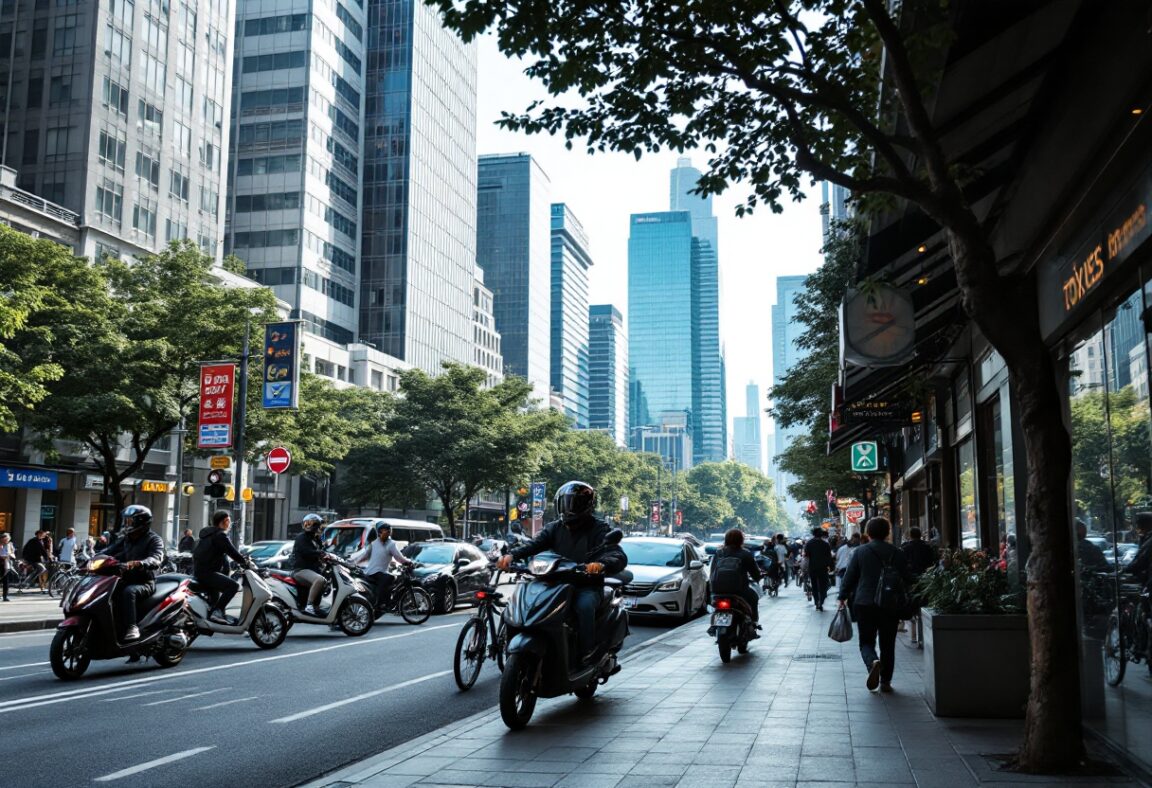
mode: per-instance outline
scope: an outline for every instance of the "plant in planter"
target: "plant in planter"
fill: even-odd
[[[938,716],[977,717],[1022,717],[1028,699],[1030,650],[1023,595],[1013,587],[999,560],[990,560],[985,552],[964,549],[944,552],[940,565],[924,574],[913,590],[922,608],[925,655],[925,695],[932,712]]]

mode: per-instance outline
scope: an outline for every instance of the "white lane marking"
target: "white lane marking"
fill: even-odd
[[[101,777],[95,778],[94,782],[109,782],[133,775],[160,766],[190,757],[215,748],[214,745],[191,749],[147,762],[113,773]]]
[[[209,706],[196,707],[191,710],[206,710],[238,703],[257,699],[260,696],[252,696],[244,698],[233,699],[208,705]]]
[[[127,695],[114,698],[104,699],[101,701],[106,703],[113,702],[118,702],[124,700],[165,693],[179,691],[175,689],[161,689]]]
[[[230,689],[230,687],[225,687],[211,690],[179,696],[143,704],[145,706],[152,706],[165,704],[202,696]]]
[[[16,676],[12,676],[8,677],[0,678],[0,682],[5,681],[23,678],[37,676],[41,676],[45,673],[32,673],[30,674],[23,674]]]
[[[50,664],[49,662],[38,662],[34,663],[24,663],[24,664],[0,667],[0,671],[6,671],[30,667],[38,667]]]
[[[456,622],[432,627],[419,627],[403,633],[367,639],[362,637],[335,644],[302,651],[252,659],[239,662],[194,669],[122,681],[97,689],[77,689],[0,702],[0,714],[42,706],[105,695],[125,689],[142,687],[156,682],[177,679],[189,676],[321,653],[339,649],[410,637],[423,633],[457,626]]]
[[[446,670],[413,679],[385,688],[373,691],[281,718],[270,720],[272,724],[291,722],[373,697],[391,692],[416,684],[451,674],[452,670]]]

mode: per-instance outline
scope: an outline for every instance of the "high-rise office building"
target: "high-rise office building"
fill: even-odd
[[[804,292],[805,276],[777,276],[776,302],[771,309],[773,362],[773,378],[776,385],[781,383],[786,372],[804,359],[806,354],[797,347],[796,341],[805,328],[796,319],[796,298]],[[771,465],[775,471],[774,481],[777,494],[786,498],[787,512],[795,513],[795,502],[787,493],[788,485],[795,482],[794,477],[780,470],[777,459],[791,444],[796,437],[806,433],[807,425],[799,424],[785,428],[776,424],[773,444],[769,449],[773,457]]]
[[[473,364],[485,370],[489,387],[496,385],[503,380],[503,360],[501,352],[501,338],[495,327],[493,311],[493,294],[484,283],[483,271],[477,267],[475,273],[473,308],[474,353]]]
[[[846,188],[823,180],[821,184],[821,202],[820,211],[822,219],[822,227],[824,235],[828,236],[832,222],[846,220],[849,214],[848,203],[849,192]]]
[[[761,441],[761,412],[759,387],[750,381],[746,388],[746,416],[734,418],[734,441],[733,454],[736,461],[743,463],[756,470],[763,472]]]
[[[528,153],[506,155],[485,155],[479,157],[476,260],[485,273],[485,283],[492,290],[496,328],[501,336],[505,374],[523,377],[533,385],[533,396],[546,406],[550,403],[551,357],[551,290],[552,248],[550,179]]]
[[[577,430],[589,428],[589,321],[588,286],[589,270],[593,263],[590,253],[588,236],[578,219],[567,205],[559,203],[551,205],[551,389],[562,397],[563,410]]]
[[[229,131],[225,119],[230,100],[232,5],[205,0],[66,2],[14,0],[0,6],[0,105],[0,164],[18,171],[17,186],[78,214],[82,235],[79,246],[84,255],[133,254],[160,250],[170,240],[190,238],[218,258],[223,227],[224,153]]]
[[[474,352],[472,310],[476,256],[476,114],[477,58],[475,44],[466,44],[442,26],[437,11],[418,0],[367,0],[362,252],[359,312],[361,339],[432,374],[439,373],[443,359],[471,364]]]
[[[354,342],[359,326],[357,260],[359,256],[362,177],[365,12],[351,0],[320,0],[304,11],[243,0],[237,10],[235,57],[236,95],[230,168],[228,249],[246,261],[248,276],[272,288],[303,321],[305,330],[342,345]]]
[[[628,446],[629,427],[628,342],[622,313],[612,304],[592,305],[588,309],[589,357],[589,428],[607,432],[620,447]]]

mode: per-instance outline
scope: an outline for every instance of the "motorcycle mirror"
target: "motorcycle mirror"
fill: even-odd
[[[616,545],[620,543],[623,537],[623,533],[621,529],[613,529],[606,535],[606,543],[612,545]]]

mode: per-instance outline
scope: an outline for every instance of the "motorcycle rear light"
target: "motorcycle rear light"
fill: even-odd
[[[476,594],[476,599],[481,600],[487,598],[488,594],[484,591],[478,591]]]
[[[716,608],[720,610],[727,610],[731,609],[731,601],[727,599],[719,599],[716,603]]]

